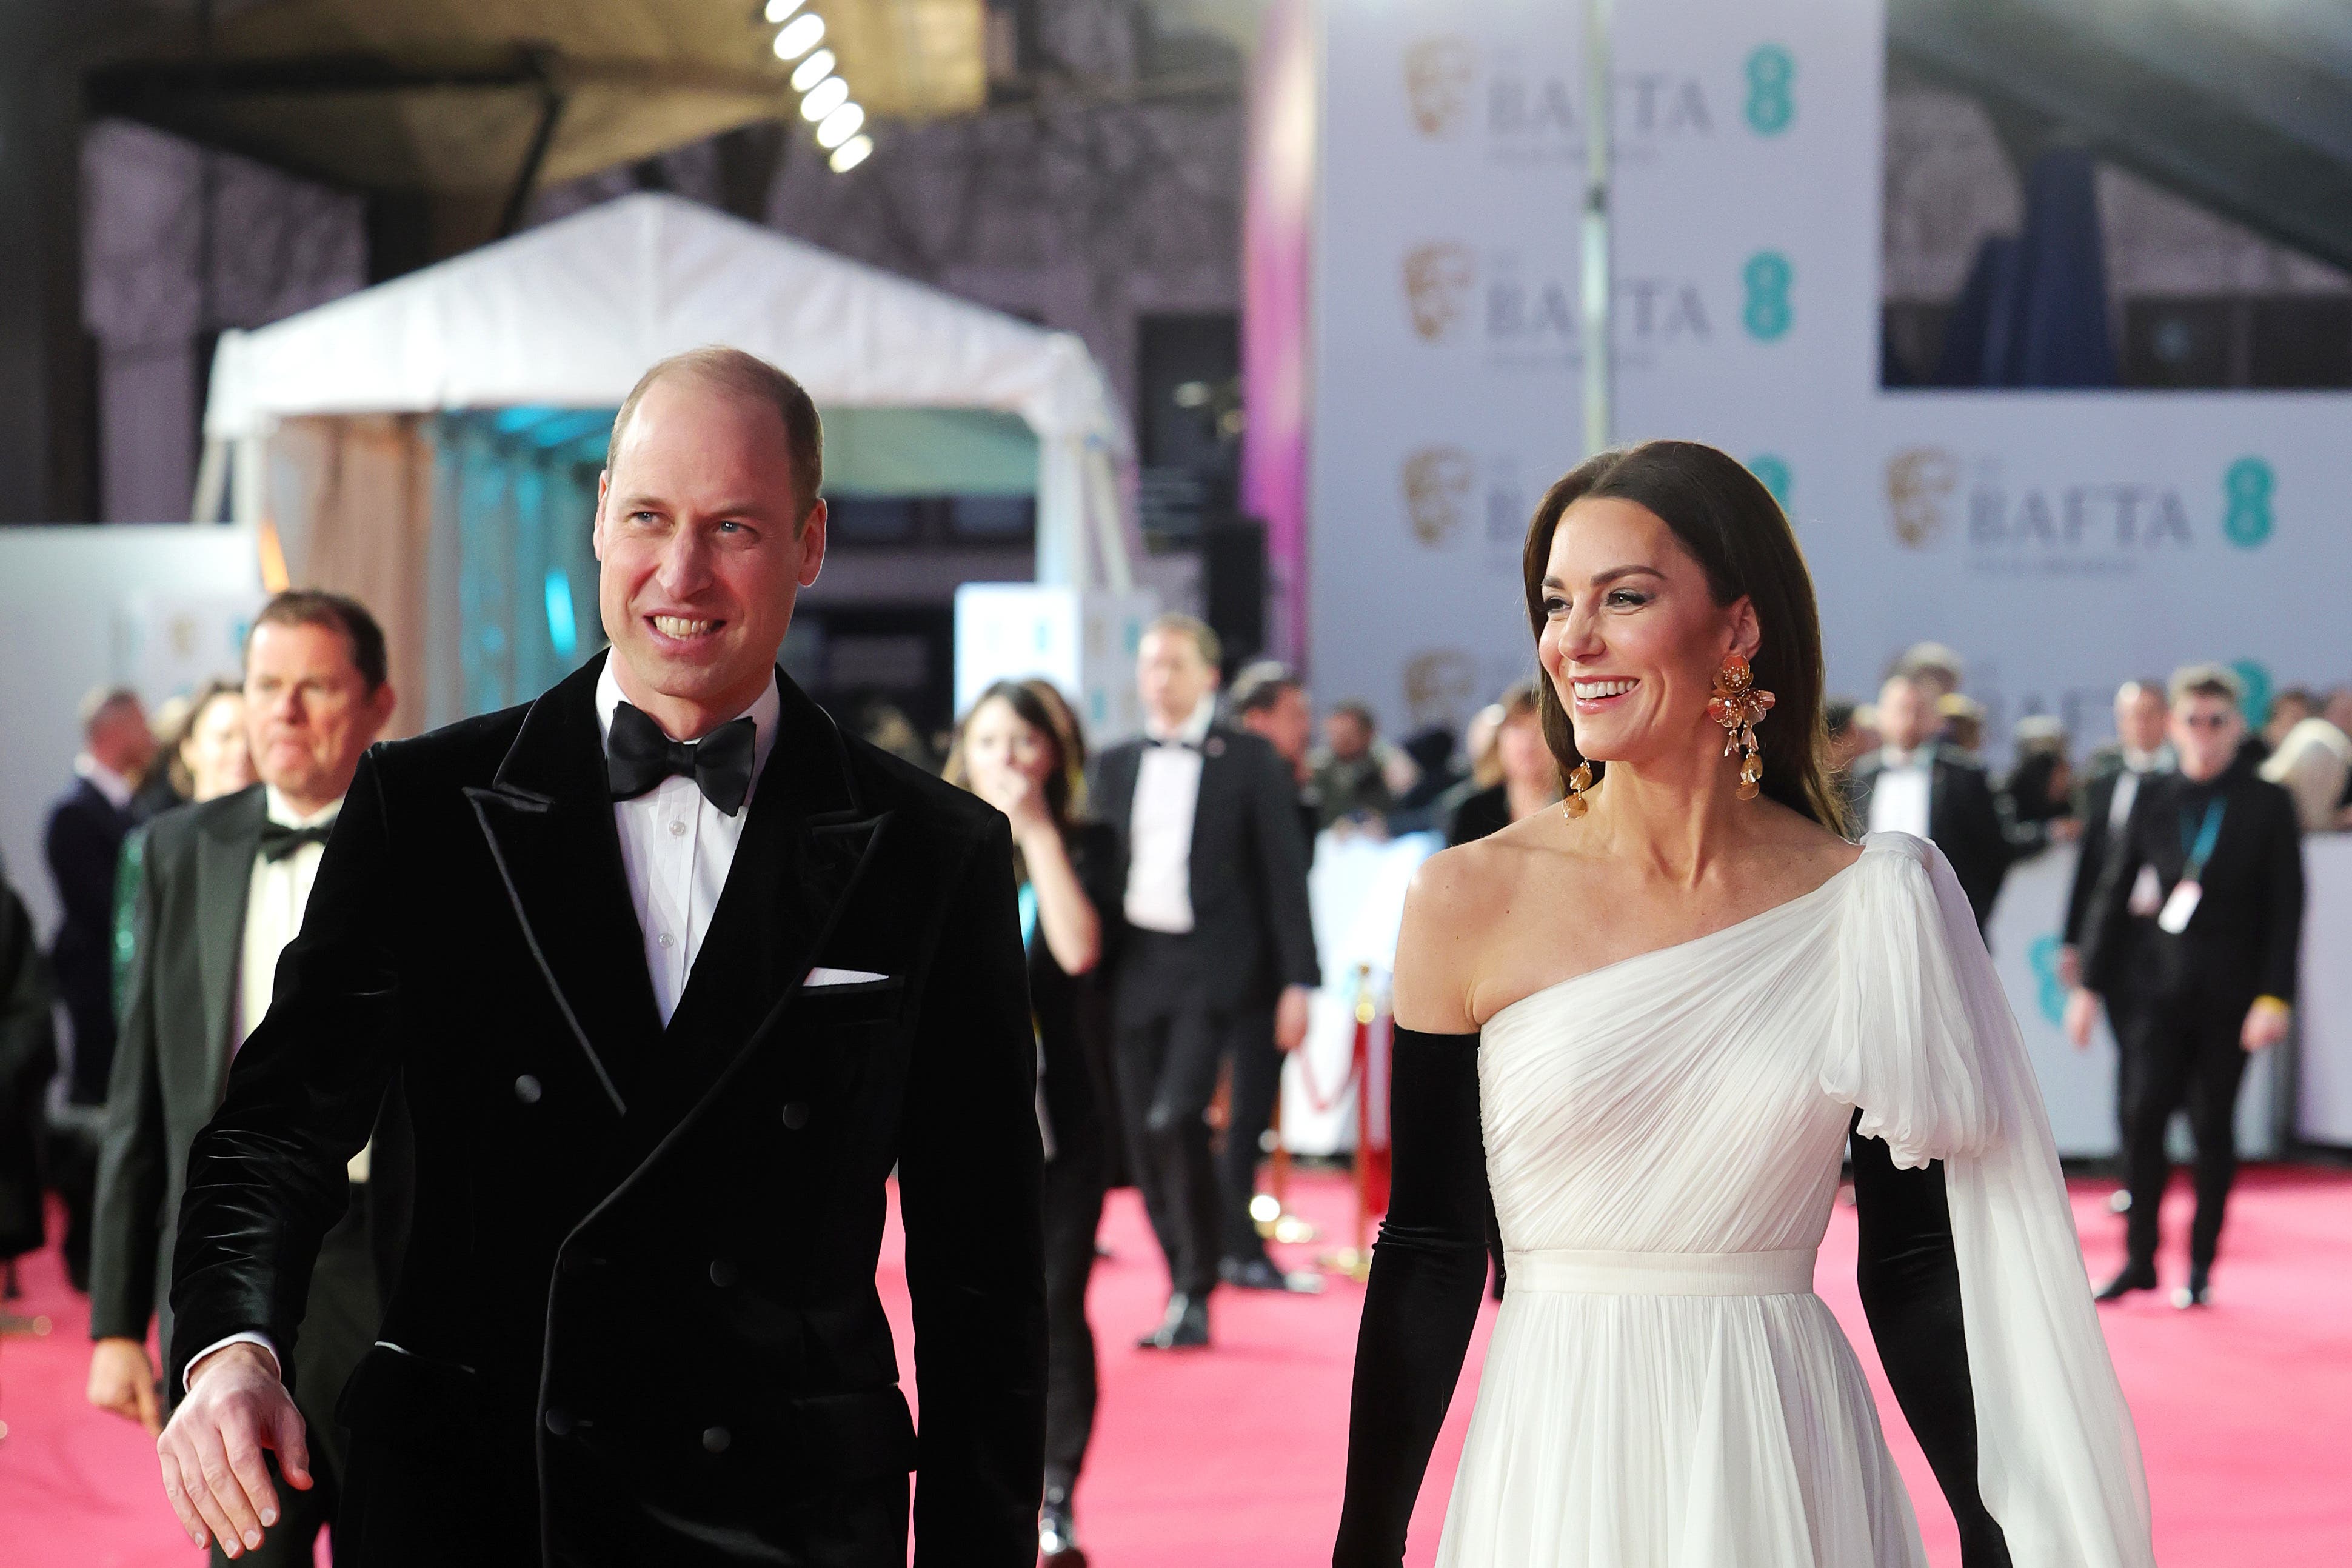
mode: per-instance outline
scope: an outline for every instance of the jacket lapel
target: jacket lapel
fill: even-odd
[[[750,813],[722,893],[664,1041],[664,1052],[677,1052],[678,1072],[667,1075],[650,1132],[684,1114],[735,1061],[764,1041],[781,1011],[798,992],[868,862],[889,814],[866,815],[856,795],[845,743],[830,717],[779,671],[780,708],[777,737],[747,810]]]
[[[613,819],[593,696],[604,660],[592,661],[534,701],[490,788],[466,789],[539,971],[590,1069],[616,1113],[627,1114],[624,1088],[661,1028]]]
[[[199,991],[205,1023],[206,1117],[218,1103],[226,1081],[241,974],[244,925],[255,858],[267,810],[267,790],[256,785],[245,792],[235,811],[215,812],[198,835],[195,900]]]

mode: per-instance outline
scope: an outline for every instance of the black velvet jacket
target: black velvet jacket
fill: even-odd
[[[370,751],[341,814],[269,1015],[236,1058],[220,1113],[196,1139],[178,1233],[169,1377],[210,1342],[251,1328],[291,1344],[320,1234],[344,1204],[343,1162],[365,1137],[389,1072],[401,1069],[416,1131],[416,1197],[409,1250],[378,1346],[342,1396],[352,1451],[340,1549],[364,1564],[905,1564],[907,1471],[914,1469],[918,1564],[1030,1564],[1041,1477],[1044,1336],[1034,1059],[1006,822],[986,804],[840,734],[787,678],[778,733],[707,939],[667,1030],[656,1009],[605,784],[592,663],[530,705]],[[923,1412],[917,1438],[874,1280],[893,1164],[899,1177]],[[814,965],[881,973],[876,982],[805,988]]]
[[[1487,1191],[1481,1136],[1475,1035],[1446,1036],[1397,1029],[1391,1078],[1392,1197],[1375,1252],[1356,1356],[1345,1500],[1333,1561],[1336,1568],[1392,1568],[1402,1562],[1407,1525],[1475,1324],[1486,1267]],[[1977,1481],[1978,1447],[1958,1276],[1941,1166],[1899,1171],[1883,1141],[1855,1138],[1853,1144],[1859,1228],[1858,1285],[1890,1383],[1954,1511],[1966,1568],[2009,1568],[2006,1539],[1981,1502]]]

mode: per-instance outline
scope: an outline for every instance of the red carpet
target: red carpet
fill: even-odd
[[[2147,1453],[2160,1561],[2169,1568],[2339,1568],[2352,1558],[2352,1180],[2336,1173],[2255,1171],[2241,1186],[2213,1308],[2184,1314],[2147,1297],[2103,1316]],[[1104,1399],[1094,1454],[1079,1499],[1081,1532],[1097,1568],[1305,1568],[1326,1562],[1343,1467],[1348,1386],[1360,1291],[1343,1281],[1319,1299],[1220,1294],[1215,1350],[1166,1357],[1128,1348],[1158,1312],[1165,1280],[1131,1193],[1115,1196],[1104,1236],[1118,1256],[1097,1270],[1092,1312],[1103,1343]],[[86,1318],[52,1255],[25,1260],[26,1309],[53,1314],[54,1333],[0,1344],[0,1568],[183,1568],[200,1560],[183,1542],[161,1496],[144,1434],[82,1405]],[[1938,1568],[1957,1563],[1950,1526],[1925,1466],[1882,1386],[1881,1404]],[[1827,1240],[1818,1279],[1875,1376],[1875,1363],[1852,1287],[1852,1217],[1841,1210]],[[1428,1563],[1467,1411],[1472,1365],[1423,1498],[1412,1563]],[[2084,1184],[2075,1206],[2095,1276],[2117,1263],[2121,1223],[2104,1210],[2105,1185]],[[1344,1184],[1324,1177],[1301,1184],[1294,1206],[1341,1240],[1350,1211]],[[885,1286],[905,1347],[907,1326],[894,1236]],[[2166,1213],[2174,1247],[2186,1222],[2185,1194]],[[1303,1264],[1316,1248],[1287,1249]]]

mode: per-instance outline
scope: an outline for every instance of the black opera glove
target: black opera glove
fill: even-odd
[[[1979,1491],[1978,1433],[1968,1360],[1958,1271],[1941,1161],[1920,1169],[1897,1169],[1885,1141],[1855,1135],[1851,1138],[1858,1225],[1857,1285],[1887,1379],[1954,1514],[1961,1538],[1963,1568],[2010,1568],[2011,1561],[2001,1528],[1986,1509]]]
[[[1480,1125],[1475,1033],[1443,1035],[1396,1028],[1391,1079],[1391,1194],[1371,1263],[1354,1366],[1345,1495],[1333,1562],[1336,1568],[1393,1568],[1402,1562],[1412,1511],[1475,1329],[1486,1275],[1487,1185]]]

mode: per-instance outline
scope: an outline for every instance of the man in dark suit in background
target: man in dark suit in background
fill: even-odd
[[[2260,777],[2240,746],[2245,733],[2239,678],[2223,666],[2199,665],[2177,673],[2170,683],[2169,730],[2179,770],[2148,780],[2105,866],[2084,929],[2081,987],[2070,1000],[2064,1025],[2077,1047],[2087,1044],[2101,1000],[2127,999],[2111,1018],[2123,1051],[2135,1056],[2126,1142],[2130,1193],[2126,1265],[2098,1293],[2103,1301],[2157,1286],[2159,1204],[2171,1170],[2165,1133],[2175,1110],[2187,1109],[2196,1148],[2196,1211],[2189,1236],[2189,1276],[2172,1298],[2183,1309],[2205,1304],[2235,1167],[2234,1108],[2249,1055],[2285,1039],[2296,995],[2304,893],[2300,826],[2291,796]]]
[[[337,1547],[364,1568],[712,1567],[907,1568],[910,1469],[918,1568],[1029,1568],[1037,1560],[1045,1354],[1035,1061],[1007,819],[983,800],[842,733],[775,665],[798,591],[817,578],[826,537],[817,412],[796,381],[738,350],[703,349],[648,370],[616,416],[594,524],[602,622],[613,646],[530,704],[369,751],[358,770],[267,1018],[236,1061],[221,1110],[196,1140],[178,1232],[168,1374],[190,1388],[158,1445],[168,1492],[192,1536],[257,1540],[278,1503],[260,1450],[304,1485],[305,1434],[270,1346],[295,1351],[305,1278],[395,1070],[415,1124],[416,1201],[408,1246],[380,1334],[340,1402],[351,1453]],[[915,1428],[875,1279],[895,1166],[916,1334],[922,1427]]]
[[[154,757],[155,746],[139,697],[126,687],[91,692],[81,706],[83,746],[72,763],[77,780],[52,806],[45,826],[44,851],[61,915],[49,954],[55,980],[69,1022],[67,1101],[74,1108],[100,1107],[104,1103],[117,1033],[112,982],[112,905],[122,844],[134,822],[130,810],[141,777]],[[88,1288],[95,1173],[95,1111],[68,1112],[51,1144],[50,1177],[64,1201],[68,1217],[63,1249],[70,1281],[77,1289]]]
[[[2064,913],[2058,962],[2060,978],[2070,988],[2081,984],[2080,951],[2095,890],[2110,851],[2121,838],[2141,788],[2173,767],[2173,756],[2165,737],[2168,715],[2164,686],[2155,681],[2135,680],[2119,687],[2115,699],[2116,742],[2095,751],[2088,761],[2075,814],[2082,825],[2078,857]],[[2129,1074],[2136,1055],[2118,1050],[2116,1103],[2119,1134],[2119,1164],[2123,1162],[2132,1091]],[[2130,1002],[2121,994],[2108,998],[2117,1040],[2130,1032],[2119,1011]],[[2127,1186],[2112,1194],[2109,1206],[2119,1212],[2128,1207]]]
[[[151,1317],[162,1310],[163,1342],[173,1337],[166,1293],[189,1148],[219,1103],[232,1058],[268,1009],[280,955],[299,928],[329,836],[362,755],[392,716],[384,634],[364,607],[339,595],[296,591],[275,596],[256,617],[245,651],[248,743],[260,784],[160,816],[147,828],[125,1009],[101,1150],[92,1276],[90,1403],[159,1431],[178,1388],[159,1389],[144,1346]],[[342,1440],[331,1415],[346,1380],[375,1339],[407,1207],[407,1135],[397,1117],[347,1167],[349,1199],[328,1230],[307,1288],[294,1383],[310,1435],[313,1488],[288,1497],[285,1521],[251,1556],[255,1563],[308,1564],[318,1531],[331,1524],[346,1469]]]
[[[1213,631],[1194,618],[1170,613],[1152,622],[1139,645],[1138,677],[1149,733],[1100,754],[1091,793],[1103,818],[1126,829],[1123,922],[1112,964],[1116,1074],[1142,1195],[1171,1273],[1171,1295],[1161,1323],[1140,1342],[1149,1349],[1206,1345],[1208,1298],[1218,1278],[1228,1210],[1244,1225],[1256,1163],[1255,1135],[1270,1117],[1272,1075],[1237,1068],[1231,1135],[1251,1127],[1227,1170],[1245,1173],[1239,1194],[1222,1189],[1206,1115],[1225,1058],[1296,1047],[1306,1036],[1309,990],[1319,981],[1306,888],[1307,849],[1297,824],[1295,773],[1262,738],[1213,722],[1219,649]],[[1255,1103],[1238,1103],[1246,1083]]]
[[[2013,855],[1986,769],[1973,755],[1948,747],[1937,738],[1940,722],[1932,691],[1916,676],[1899,674],[1884,684],[1879,699],[1876,722],[1884,743],[1879,750],[1858,760],[1850,775],[1850,799],[1856,825],[1870,831],[1900,831],[1933,841],[1946,855],[1981,928],[1986,925]]]
[[[43,844],[61,914],[50,954],[72,1030],[69,1098],[78,1104],[103,1103],[116,1036],[111,989],[111,906],[121,847],[132,824],[131,806],[138,783],[154,756],[154,745],[139,697],[126,687],[92,693],[83,703],[83,746],[73,763],[77,781],[51,806]]]

